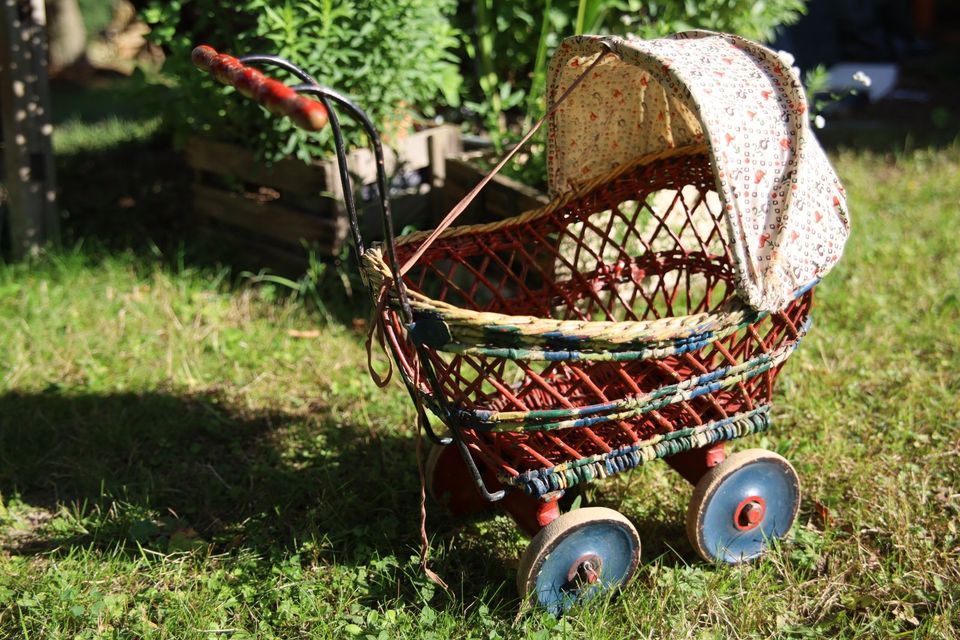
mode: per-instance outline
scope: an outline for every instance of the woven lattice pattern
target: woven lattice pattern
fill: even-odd
[[[407,287],[436,301],[472,311],[579,321],[643,321],[705,313],[715,314],[741,308],[734,295],[732,261],[709,159],[705,154],[685,155],[636,166],[540,215],[440,237],[405,277]],[[426,351],[444,399],[461,412],[465,439],[480,459],[509,478],[528,471],[604,455],[675,431],[723,422],[768,405],[776,372],[803,333],[812,294],[808,291],[783,311],[772,315],[747,314],[725,332],[693,334],[688,342],[671,343],[653,356],[634,345],[604,350],[544,333],[536,350],[521,344],[509,351],[475,348],[504,327],[480,328],[475,344],[451,343]],[[388,310],[384,318],[389,340],[401,351],[400,365],[413,380],[411,348],[399,316]],[[439,401],[423,381],[420,392],[429,405],[439,409]],[[397,246],[401,262],[416,249],[416,242]]]

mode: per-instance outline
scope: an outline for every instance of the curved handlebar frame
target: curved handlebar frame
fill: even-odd
[[[271,65],[285,70],[303,83],[288,87],[297,93],[316,96],[327,112],[335,147],[340,178],[352,236],[359,259],[364,250],[356,203],[348,168],[346,150],[338,115],[331,105],[332,101],[361,125],[370,142],[376,161],[377,184],[384,236],[390,267],[395,275],[401,272],[396,253],[394,229],[390,205],[382,141],[373,123],[365,111],[347,97],[334,90],[319,84],[307,71],[282,57],[268,54],[249,54],[236,59],[242,64]],[[489,502],[499,501],[506,494],[505,490],[490,492],[485,485],[480,472],[457,428],[459,421],[446,399],[423,345],[417,344],[416,348],[425,377],[435,396],[440,399],[447,423],[451,425],[451,437],[442,438],[434,432],[416,399],[417,390],[406,376],[402,376],[408,391],[418,407],[418,417],[428,436],[435,443],[445,445],[452,443],[457,446],[480,493]],[[401,277],[397,276],[392,283],[396,290],[404,320],[409,325],[415,321]]]
[[[394,273],[399,273],[400,266],[396,256],[394,228],[390,204],[382,141],[367,113],[345,95],[320,84],[304,69],[280,56],[264,54],[249,54],[237,58],[241,63],[250,64],[271,65],[287,71],[303,83],[290,87],[298,93],[316,96],[327,110],[337,158],[339,178],[341,182],[352,238],[356,248],[358,261],[364,250],[363,241],[359,226],[358,211],[348,167],[346,149],[339,118],[331,103],[335,103],[361,125],[370,142],[376,163],[378,202],[381,211],[383,232],[389,262]],[[412,322],[412,311],[402,282],[398,277],[394,283],[405,321]]]

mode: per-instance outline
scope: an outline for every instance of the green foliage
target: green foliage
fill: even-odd
[[[78,0],[78,4],[87,33],[88,41],[96,38],[111,22],[116,3],[110,0]]]
[[[490,0],[475,0],[470,11],[461,11],[459,27],[468,35],[466,46],[467,59],[477,61],[477,84],[464,87],[470,98],[466,105],[476,112],[482,125],[490,136],[498,153],[519,139],[522,131],[545,113],[546,72],[549,56],[564,37],[581,33],[630,34],[649,39],[688,29],[705,29],[735,33],[760,41],[772,39],[778,26],[794,23],[803,12],[805,0],[775,0],[767,3],[748,0],[664,1],[644,0],[521,0],[514,2],[494,2]],[[508,174],[530,184],[541,182],[545,164],[542,137],[531,143],[531,153],[507,170]]]
[[[499,151],[511,139],[508,114],[524,111],[533,118],[543,111],[543,99],[549,55],[565,35],[572,35],[575,6],[568,0],[549,0],[545,3],[535,0],[521,0],[514,2],[495,2],[491,0],[478,0],[458,15],[460,29],[464,30],[466,61],[475,65],[476,84],[471,83],[464,87],[468,108],[476,112],[482,125]]]
[[[311,153],[326,153],[327,132],[319,136],[308,136],[284,119],[266,115],[261,108],[219,86],[189,62],[193,46],[204,43],[229,54],[274,53],[285,57],[314,75],[320,82],[356,99],[387,138],[404,134],[420,115],[430,116],[437,105],[459,103],[460,78],[453,50],[458,39],[447,18],[454,8],[454,0],[245,0],[228,4],[213,0],[153,0],[143,14],[153,30],[150,37],[170,54],[164,71],[176,85],[175,95],[167,104],[167,117],[178,139],[199,133],[260,148],[270,159],[295,154],[307,160]],[[347,126],[344,131],[352,145],[364,144],[357,126]],[[282,77],[278,70],[270,73]]]
[[[160,117],[145,119],[132,119],[115,117],[93,124],[84,122],[78,119],[67,120],[54,130],[54,145],[57,152],[63,154],[71,154],[79,151],[92,152],[107,150],[125,142],[134,141],[150,137],[161,127]]]
[[[805,0],[773,0],[767,1],[743,0],[615,0],[608,4],[616,6],[619,13],[630,18],[630,23],[624,25],[631,32],[645,39],[659,37],[678,31],[693,29],[704,29],[738,34],[751,39],[763,42],[772,40],[778,27],[796,22],[804,11]]]
[[[478,87],[467,87],[468,91],[505,111],[520,104],[527,95],[542,101],[543,80],[549,55],[563,38],[578,33],[630,34],[649,39],[688,29],[706,29],[736,33],[755,40],[766,41],[773,37],[778,26],[794,23],[803,12],[805,0],[777,0],[770,2],[755,2],[751,0],[710,0],[694,2],[639,0],[521,0],[514,2],[494,2],[490,0],[476,0],[471,10],[460,11],[459,26],[468,36],[466,52],[469,60],[476,59],[478,66]],[[543,106],[527,104],[542,111]],[[518,94],[520,98],[504,99]]]

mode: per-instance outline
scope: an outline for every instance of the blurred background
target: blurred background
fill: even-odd
[[[960,7],[934,0],[782,0],[775,2],[646,2],[642,0],[470,2],[463,0],[323,3],[264,0],[224,3],[208,0],[147,1],[59,0],[45,3],[49,61],[49,102],[58,202],[54,216],[66,245],[83,238],[105,246],[184,245],[196,259],[238,261],[245,267],[295,273],[308,269],[311,260],[338,261],[345,251],[346,229],[328,132],[311,137],[219,87],[192,67],[188,52],[199,42],[230,53],[275,52],[310,70],[323,83],[352,96],[368,110],[392,151],[392,192],[401,226],[426,228],[479,179],[479,175],[543,113],[546,63],[562,37],[590,31],[652,37],[694,27],[739,33],[790,53],[807,84],[819,135],[827,145],[887,149],[952,140],[960,129],[956,78],[960,72]],[[542,143],[534,142],[476,208],[476,216],[494,217],[514,214],[543,200],[545,162]],[[9,256],[39,245],[16,224],[12,243],[9,206],[2,209],[2,248]],[[368,159],[358,151],[351,166],[360,187],[374,182]],[[358,150],[366,143],[357,127],[347,124],[348,142]],[[380,226],[368,215],[364,231],[376,238]],[[360,193],[370,203],[375,192],[369,186]],[[30,125],[41,129],[47,122],[41,117]],[[863,72],[871,84],[853,78]],[[214,242],[197,245],[200,235]]]

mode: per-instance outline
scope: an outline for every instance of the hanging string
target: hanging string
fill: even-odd
[[[467,208],[479,194],[482,189],[494,178],[535,134],[546,120],[554,114],[573,91],[599,64],[606,56],[614,53],[608,49],[602,52],[585,70],[560,96],[544,116],[540,118],[513,149],[457,204],[437,226],[400,269],[400,273],[395,277],[402,277],[413,267],[431,245]]]
[[[427,419],[417,391],[414,394],[417,416],[416,445],[416,462],[418,470],[420,483],[420,514],[421,570],[433,582],[446,590],[450,589],[445,581],[437,574],[429,568],[428,564],[430,547],[427,533],[426,524],[427,513],[426,508],[426,474],[423,456],[423,434],[424,426],[423,421]],[[416,360],[416,354],[414,354],[414,372],[413,381],[415,390],[419,389],[419,364]]]
[[[367,355],[368,372],[378,387],[383,388],[391,381],[393,370],[393,363],[387,352],[382,321],[388,298],[388,287],[382,287],[378,294],[374,310],[371,315],[365,344]],[[382,352],[387,356],[388,370],[385,376],[381,377],[374,367],[372,359],[372,347],[375,336]]]

